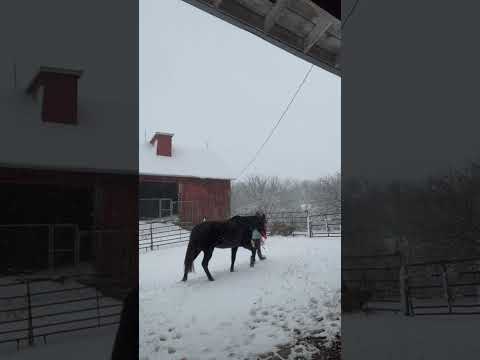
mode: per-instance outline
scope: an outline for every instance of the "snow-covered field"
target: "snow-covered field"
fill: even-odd
[[[440,360],[450,360],[454,359],[471,360],[478,359],[480,352],[480,342],[478,338],[480,327],[480,315],[453,315],[409,317],[386,313],[374,313],[367,316],[363,314],[344,314],[342,321],[342,358],[347,359],[393,360],[427,360],[431,359]]]
[[[340,330],[340,277],[341,247],[340,238],[272,237],[266,240],[265,261],[257,261],[254,268],[249,267],[250,252],[244,249],[238,249],[235,273],[229,273],[230,259],[230,250],[215,249],[209,268],[216,281],[209,283],[200,264],[203,253],[195,261],[196,272],[190,275],[187,283],[181,282],[186,244],[146,253],[140,255],[140,359],[243,359],[256,359],[255,355],[269,351],[276,345],[286,343],[298,335],[299,330],[303,334],[324,329],[326,335],[330,337]]]

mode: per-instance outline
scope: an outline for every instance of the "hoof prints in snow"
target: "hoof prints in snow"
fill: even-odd
[[[140,319],[140,357],[152,359],[196,359],[200,360],[217,359],[257,359],[257,355],[269,351],[279,344],[288,343],[300,336],[314,335],[313,330],[322,331],[319,335],[329,338],[338,331],[340,308],[338,295],[340,287],[340,239],[321,240],[295,237],[295,247],[292,239],[271,237],[267,250],[269,257],[267,261],[258,263],[252,270],[249,266],[249,252],[240,249],[237,255],[237,272],[230,273],[230,251],[215,250],[211,262],[210,270],[217,281],[210,284],[201,270],[191,275],[187,283],[177,284],[177,273],[181,271],[186,248],[172,248],[140,255],[141,314]],[[196,261],[197,268],[201,259]]]
[[[273,351],[259,355],[257,359],[266,360],[282,360],[286,359],[301,360],[307,359],[316,360],[340,360],[340,355],[341,347],[339,334],[337,334],[331,343],[326,341],[325,337],[317,337],[311,336],[294,340],[287,344],[276,346]]]

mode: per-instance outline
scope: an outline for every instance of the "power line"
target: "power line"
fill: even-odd
[[[341,30],[343,30],[343,29],[350,17],[353,13],[359,2],[359,0],[356,0],[356,1],[347,15],[341,25]]]
[[[288,104],[279,119],[274,126],[265,140],[255,154],[251,160],[243,169],[237,179],[241,177],[246,170],[251,166],[272,136],[274,132],[281,122],[290,108],[301,89],[305,83],[312,70],[313,70],[313,63],[305,75],[302,81]]]

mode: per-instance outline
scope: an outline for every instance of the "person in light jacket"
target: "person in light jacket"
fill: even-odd
[[[252,241],[252,247],[256,248],[260,260],[265,260],[266,258],[261,252],[261,244],[262,236],[260,232],[256,229],[255,228],[252,232],[252,238],[251,243]]]

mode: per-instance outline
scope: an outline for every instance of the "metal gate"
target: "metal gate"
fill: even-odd
[[[9,267],[24,269],[28,267],[53,269],[64,266],[75,266],[79,264],[80,260],[80,244],[79,227],[75,224],[6,224],[0,226],[0,244],[3,254],[6,258],[2,259],[4,270],[8,270]]]
[[[198,211],[195,201],[173,201],[172,199],[164,198],[146,198],[144,199],[139,199],[139,216],[140,220],[154,220],[163,219],[171,217],[178,217],[183,222],[192,222]]]
[[[401,305],[400,272],[402,260],[399,253],[357,256],[342,256],[342,282],[349,290],[361,295],[362,299],[363,310],[400,312],[402,310]]]

